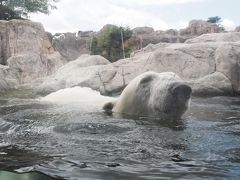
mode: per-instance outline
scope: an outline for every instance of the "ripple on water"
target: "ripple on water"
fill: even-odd
[[[124,133],[130,130],[132,128],[128,127],[117,126],[117,124],[112,124],[94,123],[70,123],[72,124],[67,124],[55,126],[52,130],[58,133],[68,134],[70,133],[89,134],[102,134],[109,135],[119,133]]]
[[[192,107],[186,115],[181,121],[169,122],[158,122],[147,119],[133,118],[124,119],[119,117],[103,115],[105,114],[98,111],[94,112],[82,111],[82,109],[72,104],[57,105],[33,100],[12,100],[4,101],[0,106],[0,135],[2,146],[0,143],[0,160],[2,169],[9,170],[17,170],[20,172],[39,171],[54,177],[60,177],[68,179],[78,179],[82,178],[97,179],[172,179],[176,178],[181,179],[212,179],[217,178],[222,179],[238,177],[240,168],[240,140],[239,136],[240,128],[240,108],[238,103],[239,99],[234,98],[217,97],[219,98],[193,99]]]

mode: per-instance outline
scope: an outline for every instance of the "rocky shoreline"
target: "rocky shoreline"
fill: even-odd
[[[74,60],[70,61],[65,57],[53,46],[48,35],[41,24],[29,21],[15,20],[9,21],[0,21],[0,92],[20,87],[25,87],[33,89],[38,94],[47,94],[63,88],[78,86],[89,87],[100,92],[105,95],[112,95],[120,92],[133,78],[142,73],[148,71],[163,72],[170,71],[174,72],[189,83],[193,89],[193,94],[197,96],[215,96],[224,95],[229,96],[236,95],[240,95],[240,32],[234,32],[214,33],[204,34],[187,40],[182,43],[163,43],[149,44],[144,48],[135,52],[130,58],[122,59],[116,62],[111,63],[106,59],[98,55],[81,55]]]

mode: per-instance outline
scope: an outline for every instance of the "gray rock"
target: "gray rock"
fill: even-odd
[[[234,31],[236,32],[240,32],[240,26],[237,26]]]
[[[215,72],[215,73],[207,75],[194,81],[189,81],[190,86],[191,85],[193,92],[194,95],[201,96],[218,96],[229,95],[233,95],[233,91],[231,81],[223,74],[219,72]]]
[[[23,83],[29,83],[37,78],[41,78],[45,76],[49,75],[54,72],[61,66],[65,63],[64,59],[59,53],[55,51],[50,42],[46,32],[44,30],[43,26],[39,23],[32,22],[27,20],[13,20],[9,21],[0,21],[0,64],[8,66],[7,75],[1,79],[7,82],[14,81],[13,85],[19,85]],[[11,80],[6,77],[11,76]]]
[[[206,21],[200,20],[193,20],[189,22],[189,26],[184,29],[178,30],[171,29],[164,31],[160,30],[156,31],[151,27],[137,27],[132,30],[133,34],[132,37],[125,42],[125,48],[129,48],[133,51],[137,51],[151,44],[166,43],[183,43],[188,39],[192,38],[208,33],[217,33],[224,32],[223,28],[218,26],[214,23],[210,23]],[[52,42],[54,48],[64,57],[69,61],[74,60],[81,55],[86,53],[90,54],[90,48],[93,35],[94,36],[98,37],[104,34],[112,28],[117,27],[116,25],[106,24],[101,30],[97,32],[89,31],[78,31],[78,33],[56,33],[53,37],[48,34]]]
[[[236,43],[228,43],[220,45],[216,51],[215,55],[216,65],[216,71],[223,73],[227,78],[231,81],[233,89],[235,93],[240,94],[240,42]]]
[[[138,34],[136,35],[145,34],[149,34],[154,33],[154,29],[151,27],[137,27],[132,30],[133,32],[133,34]]]
[[[191,43],[162,43],[154,45],[152,44],[140,51],[136,53],[130,58],[120,60],[111,64],[105,58],[98,56],[94,56],[84,55],[60,68],[54,75],[49,78],[40,86],[39,91],[51,92],[61,88],[79,86],[89,87],[95,90],[99,90],[101,94],[110,95],[121,92],[121,91],[132,79],[146,71],[165,72],[170,71],[174,72],[191,85],[193,89],[193,94],[201,96],[206,96],[227,95],[240,94],[240,42],[235,42],[234,38],[227,40],[227,37],[236,37],[239,35],[235,33],[229,33],[227,36],[226,33],[220,33],[217,35],[212,33],[211,42],[207,41]],[[232,40],[234,42],[228,42]]]
[[[177,73],[180,77],[194,85],[194,94],[199,95],[227,95],[240,94],[240,42],[222,42],[210,42],[187,44],[163,44],[151,45],[151,48],[146,48],[146,51],[137,53],[131,58],[121,60],[112,64],[117,69],[117,73],[111,81],[107,83],[108,91],[109,92],[123,89],[128,83],[132,79],[138,75],[146,71],[164,72],[169,71]],[[224,33],[219,35],[225,36],[218,38],[222,39],[226,38]],[[234,33],[228,36],[233,36],[236,34]]]
[[[186,40],[185,44],[186,43],[195,43],[212,42],[235,42],[240,41],[240,32],[233,32],[229,33],[219,33],[205,34],[195,38]]]
[[[13,70],[14,69],[10,70],[9,66],[6,66],[0,65],[0,91],[5,91],[9,89],[13,89],[18,83],[19,85],[19,82],[17,78],[20,74],[20,73],[17,69]]]
[[[82,55],[77,59],[66,64],[59,69],[56,73],[45,80],[35,91],[39,94],[47,94],[54,91],[64,88],[77,86],[88,87],[89,87],[95,90],[99,90],[106,91],[106,89],[105,84],[108,82],[115,76],[116,72],[115,68],[111,65],[109,61],[102,57],[98,55],[93,56],[87,55]]]
[[[90,53],[90,49],[91,37],[93,36],[93,32],[91,31],[79,31],[77,35],[75,34],[77,33],[64,33],[60,34],[58,33],[53,36],[52,41],[53,47],[64,57],[69,61],[75,60],[77,58],[81,55],[83,54]]]
[[[193,20],[189,22],[189,26],[187,28],[183,29],[180,30],[180,34],[181,36],[185,36],[187,39],[193,37],[199,36],[203,34],[212,33],[219,33],[224,31],[224,29],[223,28],[218,26],[218,25],[214,23],[210,23],[206,21],[202,20]]]

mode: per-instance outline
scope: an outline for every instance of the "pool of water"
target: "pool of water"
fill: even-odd
[[[32,173],[37,173],[41,175],[47,175],[46,178],[69,179],[168,179],[176,178],[181,179],[227,179],[240,177],[240,97],[193,98],[190,109],[180,121],[157,121],[144,118],[122,118],[118,116],[110,116],[105,114],[100,110],[89,109],[74,103],[53,103],[31,98],[19,98],[7,96],[2,96],[0,102],[0,173],[13,172],[15,176]]]

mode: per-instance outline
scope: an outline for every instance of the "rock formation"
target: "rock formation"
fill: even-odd
[[[171,71],[176,73],[193,87],[193,94],[202,96],[205,95],[227,95],[240,94],[240,41],[234,42],[240,35],[240,33],[221,33],[219,34],[203,35],[184,43],[162,43],[154,45],[150,45],[138,52],[131,58],[123,59],[111,64],[96,66],[96,65],[88,67],[74,66],[74,77],[78,76],[80,78],[76,81],[72,81],[66,73],[60,73],[64,74],[60,79],[64,79],[65,84],[62,88],[66,87],[79,86],[77,85],[90,87],[96,90],[100,90],[102,94],[113,94],[122,90],[133,78],[142,73],[148,71],[162,72]],[[62,81],[58,81],[58,87]],[[225,38],[227,37],[236,37],[234,38]],[[92,55],[87,58],[93,57]],[[65,65],[66,68],[69,65]]]
[[[179,33],[180,35],[185,37],[185,39],[187,39],[202,35],[202,34],[213,33],[217,33],[224,32],[224,31],[223,27],[218,26],[217,24],[208,22],[203,20],[193,20],[189,22],[189,26],[187,28],[183,29],[181,29]]]
[[[59,33],[55,34],[52,38],[52,44],[55,49],[55,50],[59,51],[59,53],[69,61],[74,60],[80,56],[82,54],[90,53],[90,46],[91,40],[93,33],[92,31],[80,31],[76,34],[77,33]]]
[[[83,53],[83,45],[87,53],[87,41],[93,32],[78,32],[78,35],[66,33],[55,36],[45,32],[41,24],[29,21],[17,20],[10,21],[0,21],[0,90],[5,90],[25,83],[40,82],[34,80],[48,76],[42,84],[34,89],[43,95],[62,88],[77,86],[85,86],[109,95],[119,93],[133,78],[142,73],[148,71],[164,72],[171,71],[176,73],[191,85],[195,95],[227,95],[240,94],[240,32],[218,33],[204,34],[195,38],[189,39],[183,43],[177,43],[174,41],[162,43],[147,41],[149,34],[158,34],[179,38],[179,32],[172,30],[158,32],[148,27],[134,29],[134,35],[143,37],[147,34],[145,43],[151,43],[132,54],[130,58],[123,59],[113,63],[100,56],[83,55],[77,58],[79,54]],[[64,65],[66,62],[63,56],[67,57],[68,60],[77,59]],[[79,46],[75,44],[81,41],[85,42]],[[195,27],[196,22],[191,22],[190,25]],[[65,45],[69,43],[69,49],[65,49]],[[100,33],[110,25],[103,27]],[[206,32],[198,30],[197,33]],[[51,41],[55,44],[53,49]],[[221,31],[218,28],[213,31]]]
[[[109,61],[101,56],[97,55],[96,55],[91,56],[86,54],[81,56],[75,60],[68,63],[63,66],[54,74],[46,79],[36,90],[38,94],[47,94],[58,90],[64,88],[78,86],[90,87],[95,90],[99,90],[99,88],[103,86],[104,88],[104,83],[106,83],[110,81],[114,76],[116,74],[116,70],[112,67]]]
[[[237,26],[234,31],[236,32],[240,32],[240,26]]]
[[[189,22],[189,26],[184,29],[181,29],[180,31],[172,29],[164,31],[159,30],[154,32],[154,29],[150,27],[137,27],[133,29],[132,28],[133,34],[131,38],[125,42],[125,47],[129,48],[133,51],[140,50],[145,47],[149,44],[168,43],[182,43],[191,38],[199,36],[203,34],[210,33],[219,33],[224,31],[222,27],[217,26],[216,24],[201,20],[193,20]],[[90,50],[91,42],[93,36],[98,36],[104,33],[109,29],[116,26],[115,25],[107,24],[101,30],[97,32],[87,31],[80,31],[76,34],[77,33],[58,33],[53,36],[52,41],[53,46],[56,50],[60,52],[60,54],[70,61],[75,59],[81,55],[86,53],[90,54]]]
[[[37,23],[25,20],[12,20],[10,21],[0,21],[0,65],[0,75],[1,73],[0,82],[0,89],[6,89],[13,88],[14,86],[19,84],[32,82],[34,80],[51,74],[58,68],[64,64],[64,60],[59,53],[54,50],[43,27],[40,23]]]

